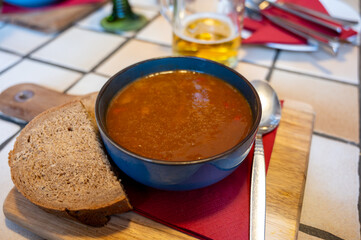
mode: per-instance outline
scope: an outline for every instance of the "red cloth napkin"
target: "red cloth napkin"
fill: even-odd
[[[248,239],[249,235],[249,214],[250,182],[253,153],[253,148],[250,153],[241,165],[230,175],[221,181],[208,187],[196,190],[179,192],[158,190],[137,183],[129,179],[123,179],[123,183],[129,198],[134,208],[134,211],[144,216],[201,239],[218,239],[222,240],[233,239]],[[266,167],[268,167],[276,133],[276,129],[263,137],[266,163]]]
[[[64,0],[63,1],[59,1],[59,2],[48,6],[33,8],[28,8],[12,5],[4,2],[1,11],[2,15],[3,14],[22,13],[42,10],[55,8],[73,6],[73,5],[84,4],[93,3],[104,2],[104,0]]]
[[[243,40],[243,43],[256,44],[272,43],[291,44],[307,44],[306,40],[296,35],[273,24],[267,19],[263,19],[260,21],[256,21],[245,17],[244,24],[245,29],[253,31],[253,34],[248,38]],[[271,7],[263,11],[269,14],[281,17],[294,22],[321,32],[326,33],[332,36],[336,36],[336,34],[323,28],[316,25],[300,18],[289,14],[281,10]],[[328,14],[326,10],[322,4],[317,0],[283,0],[279,2],[288,2],[296,4],[314,10],[327,14]],[[345,39],[358,33],[351,29],[343,29],[340,35],[338,35],[341,39]],[[332,23],[336,25],[338,24]]]

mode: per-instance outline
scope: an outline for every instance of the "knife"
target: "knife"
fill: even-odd
[[[331,21],[332,21],[338,24],[342,25],[346,27],[351,27],[349,26],[354,25],[358,24],[358,21],[354,20],[342,19],[337,17],[333,17],[329,15],[307,8],[303,7],[304,6],[297,5],[293,3],[285,2],[283,5],[298,11],[303,12],[310,15],[324,20]]]
[[[282,3],[278,3],[272,2],[266,0],[266,1],[269,5],[277,8],[294,15],[311,22],[319,25],[335,32],[338,34],[341,33],[342,29],[342,27],[341,26],[337,26],[327,22],[325,22],[312,16],[311,16],[300,11],[297,11],[293,9],[288,7]]]
[[[340,42],[336,41],[330,37],[325,38],[323,35],[318,32],[308,29],[304,29],[301,25],[296,24],[283,18],[278,17],[263,13],[263,17],[264,16],[273,23],[283,28],[288,31],[293,33],[298,36],[302,37],[307,40],[307,43],[311,45],[315,45],[325,47],[323,48],[329,51],[334,55],[337,55],[340,46]]]

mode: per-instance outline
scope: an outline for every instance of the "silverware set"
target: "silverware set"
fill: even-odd
[[[307,40],[307,43],[312,46],[319,46],[331,53],[331,54],[335,55],[337,54],[341,44],[345,43],[348,44],[353,44],[349,41],[336,36],[341,33],[342,29],[347,29],[359,22],[353,21],[333,17],[311,9],[306,8],[302,6],[290,3],[274,2],[266,0],[259,1],[253,0],[246,0],[245,6],[247,17],[259,20],[262,16],[274,24],[290,32]],[[273,7],[282,10],[282,11],[300,18],[325,29],[333,33],[332,35],[329,35],[304,26],[289,20],[281,16],[270,14],[264,11],[270,7]],[[331,24],[330,21],[337,24]]]

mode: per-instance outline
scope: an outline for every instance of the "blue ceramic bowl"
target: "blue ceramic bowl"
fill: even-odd
[[[58,2],[62,1],[60,0],[4,0],[4,2],[14,5],[24,7],[41,7],[45,6]]]
[[[164,58],[152,59],[137,63],[122,70],[109,79],[99,92],[96,102],[95,113],[98,126],[106,149],[112,159],[115,163],[122,171],[135,180],[150,187],[167,190],[188,190],[200,188],[208,186],[221,180],[233,172],[242,162],[248,154],[252,146],[261,117],[261,106],[259,97],[256,91],[253,87],[242,75],[230,68],[218,63],[204,59],[191,57],[168,57]],[[115,95],[124,87],[138,78],[154,73],[174,70],[185,70],[201,72],[213,75],[227,82],[235,87],[243,94],[250,104],[253,115],[253,124],[250,132],[243,141],[227,151],[215,156],[199,160],[179,162],[172,162],[161,160],[145,158],[127,150],[113,141],[108,134],[105,126],[105,118],[108,106]]]

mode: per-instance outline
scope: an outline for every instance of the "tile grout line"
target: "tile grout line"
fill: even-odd
[[[115,53],[130,41],[134,38],[126,38],[124,42],[123,42],[111,52],[105,57],[96,64],[93,68],[88,71],[88,73],[94,72],[95,74],[96,72],[95,70],[106,61],[108,60],[108,58],[115,54]]]
[[[12,135],[3,142],[0,144],[0,152],[5,148],[14,137],[22,131],[22,126],[17,132]]]
[[[21,56],[20,59],[11,64],[7,67],[0,71],[0,75],[13,67],[23,60],[23,59]]]
[[[327,139],[337,141],[342,143],[351,145],[359,148],[360,144],[352,141],[349,141],[345,139],[335,136],[330,135],[325,133],[319,132],[314,130],[312,134],[320,137],[327,138]]]
[[[5,52],[21,57],[23,57],[23,55],[19,53],[12,50],[7,49],[0,46],[0,50],[4,52]]]
[[[133,38],[134,40],[137,33],[138,33],[153,21],[159,16],[159,13],[158,13],[145,24],[142,28],[135,31],[134,35],[130,37],[122,36],[125,40],[117,47],[110,53],[100,61],[91,69],[88,71],[84,73],[84,75],[87,74],[91,73],[98,74],[95,70],[102,64],[110,57],[114,54],[126,44],[132,40]],[[74,86],[81,80],[81,78],[76,81],[63,92],[65,93],[68,91]],[[94,32],[103,33],[92,29],[84,29],[93,32]],[[114,35],[119,36],[119,34],[105,31],[105,33],[112,34]],[[107,76],[105,77],[109,78],[111,77]],[[102,76],[105,74],[101,74]]]
[[[273,59],[272,64],[269,68],[269,70],[265,78],[266,81],[269,82],[270,82],[271,77],[275,68],[276,62],[277,61],[280,54],[281,50],[277,49],[275,55]]]
[[[142,38],[135,38],[133,39],[141,42],[148,43],[164,47],[172,48],[172,46],[165,43],[161,43],[156,41],[148,40],[146,40]],[[238,58],[237,61],[238,62],[239,62]]]
[[[90,73],[104,77],[109,79],[109,78],[113,76],[109,75],[106,74],[93,71],[92,72],[88,72]]]
[[[25,59],[35,61],[41,63],[57,67],[67,70],[75,72],[82,74],[84,74],[88,73],[88,71],[84,71],[61,65],[56,63],[48,62],[44,60],[36,58],[28,57]]]
[[[295,74],[309,77],[313,77],[319,79],[332,82],[338,83],[351,86],[358,86],[358,83],[352,83],[340,80],[329,78],[321,76],[318,76],[314,74],[308,73],[297,72],[297,71],[285,69],[275,67],[274,69],[281,71],[282,71]]]
[[[299,228],[300,231],[309,235],[312,236],[323,239],[328,240],[345,240],[341,238],[340,238],[331,233],[314,227],[300,223]]]

